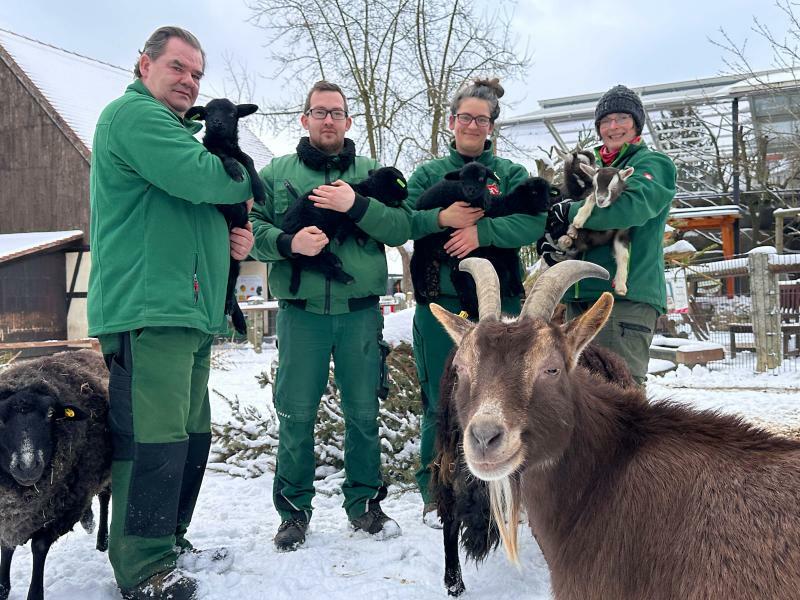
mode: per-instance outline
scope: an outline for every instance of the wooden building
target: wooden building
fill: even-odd
[[[86,337],[85,303],[89,266],[89,175],[94,127],[102,109],[121,94],[133,79],[133,71],[112,65],[0,29],[0,96],[3,100],[3,109],[0,113],[0,278],[0,343]],[[244,127],[240,130],[240,144],[252,156],[258,169],[271,160],[271,153],[251,131]],[[253,264],[245,273],[261,275],[258,265]],[[18,234],[37,234],[29,239],[21,238]]]

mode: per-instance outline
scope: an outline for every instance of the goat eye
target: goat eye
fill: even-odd
[[[545,370],[545,373],[550,376],[556,376],[560,374],[560,369],[558,368],[550,368]]]
[[[55,412],[53,408],[51,407],[49,408],[48,408],[46,416],[47,419],[51,419],[54,416]]]

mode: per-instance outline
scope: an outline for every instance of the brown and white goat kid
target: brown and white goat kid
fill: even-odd
[[[579,209],[566,234],[558,239],[558,246],[573,256],[592,248],[612,243],[616,266],[616,272],[613,283],[614,289],[619,296],[627,295],[627,283],[630,240],[629,229],[598,230],[582,229],[595,207],[606,208],[615,202],[625,190],[625,181],[634,173],[634,168],[596,167],[575,160],[579,169],[592,179],[591,193],[587,197],[584,205]],[[565,161],[565,178],[567,175],[567,165]]]
[[[585,276],[603,276],[603,268],[579,261],[563,261],[539,277],[516,322],[499,321],[499,297],[476,325],[432,304],[431,309],[458,346],[452,364],[457,373],[454,395],[457,417],[464,434],[464,455],[469,470],[496,490],[492,495],[493,512],[510,556],[516,559],[515,516],[522,506],[549,567],[555,600],[668,600],[797,598],[800,585],[800,444],[749,425],[737,417],[697,411],[671,402],[649,402],[641,389],[627,389],[601,380],[576,364],[581,352],[607,321],[614,299],[607,292],[582,316],[560,327],[549,322],[554,308],[566,289]]]

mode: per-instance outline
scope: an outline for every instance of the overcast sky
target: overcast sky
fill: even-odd
[[[525,79],[517,82],[504,82],[507,88],[505,118],[537,109],[536,100],[605,90],[618,83],[634,86],[698,79],[727,72],[722,50],[710,43],[709,38],[722,39],[718,31],[722,26],[736,42],[748,41],[748,55],[755,70],[773,67],[770,49],[752,30],[754,14],[781,37],[787,28],[785,16],[768,0],[620,0],[614,3],[582,0],[520,0],[514,14],[520,50],[527,45],[535,58]],[[147,0],[110,2],[97,0],[5,0],[0,3],[0,27],[101,60],[126,67],[132,65],[145,39],[158,25],[175,24],[191,30],[201,41],[209,59],[202,92],[220,96],[223,90],[223,53],[227,53],[264,77],[257,82],[255,102],[274,92],[268,79],[269,65],[262,32],[246,21],[251,14],[242,0]],[[279,154],[293,148],[300,126],[269,145]]]

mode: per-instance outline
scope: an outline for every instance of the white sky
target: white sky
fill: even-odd
[[[783,15],[770,0],[619,0],[613,4],[586,0],[520,0],[514,13],[519,49],[529,48],[535,57],[525,80],[505,83],[507,91],[504,117],[535,111],[537,99],[603,91],[620,82],[632,86],[681,81],[718,75],[726,71],[722,51],[707,38],[722,39],[717,30],[722,26],[738,43],[748,39],[748,55],[755,70],[773,67],[770,49],[752,30],[754,14],[781,37],[787,26]],[[97,0],[65,0],[59,3],[41,0],[10,0],[0,3],[0,27],[98,59],[123,66],[132,65],[146,37],[159,25],[174,24],[188,28],[200,38],[208,57],[207,75],[202,88],[205,93],[222,96],[224,72],[222,55],[226,53],[247,65],[249,71],[262,75],[257,84],[255,101],[279,95],[268,79],[270,68],[262,32],[245,21],[251,14],[242,0],[151,0],[104,2]],[[269,145],[278,155],[293,148],[300,131],[299,125]]]

